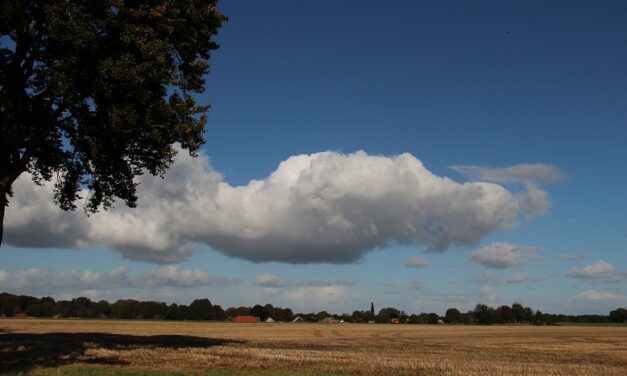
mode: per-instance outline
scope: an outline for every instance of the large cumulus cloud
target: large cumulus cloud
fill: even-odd
[[[496,183],[476,182],[459,183],[433,174],[417,159],[408,153],[392,157],[369,155],[363,152],[347,154],[328,152],[290,157],[265,179],[250,181],[246,186],[231,186],[211,166],[205,154],[195,159],[182,152],[163,179],[145,175],[138,178],[140,202],[136,209],[128,209],[121,203],[114,209],[87,217],[81,213],[63,212],[51,203],[51,184],[36,187],[25,174],[14,184],[15,195],[6,215],[6,242],[17,246],[74,247],[101,245],[118,251],[131,260],[144,260],[164,264],[183,260],[204,244],[228,256],[259,262],[272,260],[293,263],[323,262],[340,263],[353,262],[369,251],[389,244],[418,245],[440,252],[451,245],[473,245],[494,230],[515,226],[522,219],[543,213],[548,206],[547,193],[532,183],[525,184],[519,192],[513,192]]]

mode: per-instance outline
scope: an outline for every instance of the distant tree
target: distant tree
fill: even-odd
[[[177,310],[178,321],[179,320],[189,320],[190,314],[190,309],[188,305],[183,305],[178,305]]]
[[[101,300],[96,303],[95,308],[95,312],[98,317],[110,317],[111,313],[111,305],[105,300]]]
[[[187,319],[192,320],[211,320],[213,313],[213,307],[211,303],[208,299],[196,299],[190,304],[189,309],[189,314],[187,315]]]
[[[42,316],[42,308],[40,304],[31,304],[27,306],[25,310],[26,314],[30,317],[38,317]]]
[[[450,308],[446,311],[445,315],[444,320],[447,323],[460,323],[461,321],[461,314],[459,310],[455,308]]]
[[[194,154],[204,141],[203,132],[208,106],[198,106],[192,94],[204,91],[205,76],[209,71],[209,53],[219,47],[212,39],[225,19],[216,9],[216,0],[154,0],[147,2],[123,0],[46,0],[0,1],[0,185],[0,245],[5,208],[15,180],[24,172],[29,172],[36,183],[56,177],[54,200],[64,210],[74,209],[80,189],[84,187],[90,191],[85,209],[92,212],[102,207],[109,208],[117,197],[133,208],[137,202],[135,177],[145,172],[161,176],[173,160],[175,142]]]
[[[386,308],[382,308],[379,312],[376,318],[376,321],[382,323],[387,323],[392,319],[399,319],[401,316],[401,311],[396,308],[392,307],[388,307]]]
[[[351,316],[352,322],[361,323],[363,323],[369,321],[368,318],[370,315],[370,311],[359,311],[357,310],[353,312]]]
[[[517,323],[521,323],[530,322],[531,316],[529,312],[519,303],[513,303],[511,308],[513,312],[514,318],[514,322]]]
[[[374,320],[375,316],[375,311],[374,304],[372,301],[370,307],[370,312],[369,321]]]
[[[229,307],[225,312],[225,316],[228,318],[232,318],[239,315],[250,315],[251,313],[251,308],[249,307]]]
[[[176,303],[173,303],[169,305],[167,310],[167,314],[165,318],[168,320],[177,320],[182,319],[179,317],[178,306]]]
[[[124,319],[132,319],[137,318],[138,314],[137,309],[139,302],[135,300],[131,299],[126,299],[124,300],[122,299],[117,301],[111,305],[111,315],[113,318]]]
[[[407,320],[407,323],[412,324],[418,324],[418,315],[414,314],[410,314]]]
[[[496,323],[496,313],[494,309],[484,304],[477,304],[474,310],[475,317],[478,324],[486,325],[490,325]]]
[[[331,316],[327,311],[321,311],[315,314],[315,321],[319,321]]]
[[[496,309],[497,322],[501,324],[506,324],[515,322],[514,321],[514,312],[509,306],[503,305]]]
[[[266,307],[259,305],[254,305],[250,312],[251,316],[252,315],[260,318],[260,320],[264,321],[269,317],[271,316],[271,312],[273,308],[270,304],[270,307]]]
[[[416,320],[418,324],[428,324],[429,319],[428,314],[423,312],[417,315]]]
[[[440,319],[439,315],[435,313],[429,313],[428,316],[428,324],[437,324]]]
[[[620,323],[627,322],[627,309],[621,308],[617,308],[619,309],[614,310],[609,313],[609,320],[612,322]]]
[[[41,316],[44,317],[49,317],[53,316],[53,312],[55,304],[56,303],[54,299],[50,297],[44,297],[40,299],[41,311],[42,309]]]

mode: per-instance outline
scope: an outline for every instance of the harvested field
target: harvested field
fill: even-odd
[[[450,326],[339,324],[253,324],[139,321],[1,319],[0,324],[0,372],[34,372],[38,374],[56,374],[65,369],[78,370],[105,367],[118,370],[171,371],[202,374],[204,370],[230,370],[248,375],[263,370],[265,375],[295,371],[305,374],[320,372],[339,374],[370,375],[390,374],[461,375],[627,375],[627,327]]]

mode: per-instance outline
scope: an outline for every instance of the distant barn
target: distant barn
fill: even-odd
[[[296,317],[291,321],[294,323],[304,323],[305,321],[302,317],[298,316]]]
[[[240,323],[256,323],[260,321],[260,319],[259,318],[255,316],[243,315],[237,315],[233,320],[233,322]]]

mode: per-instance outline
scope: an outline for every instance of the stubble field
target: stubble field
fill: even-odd
[[[627,375],[627,327],[450,326],[339,324],[253,324],[141,321],[2,319],[0,323],[0,373],[65,374],[145,374],[150,372],[219,375],[276,375],[352,374],[357,375]]]

